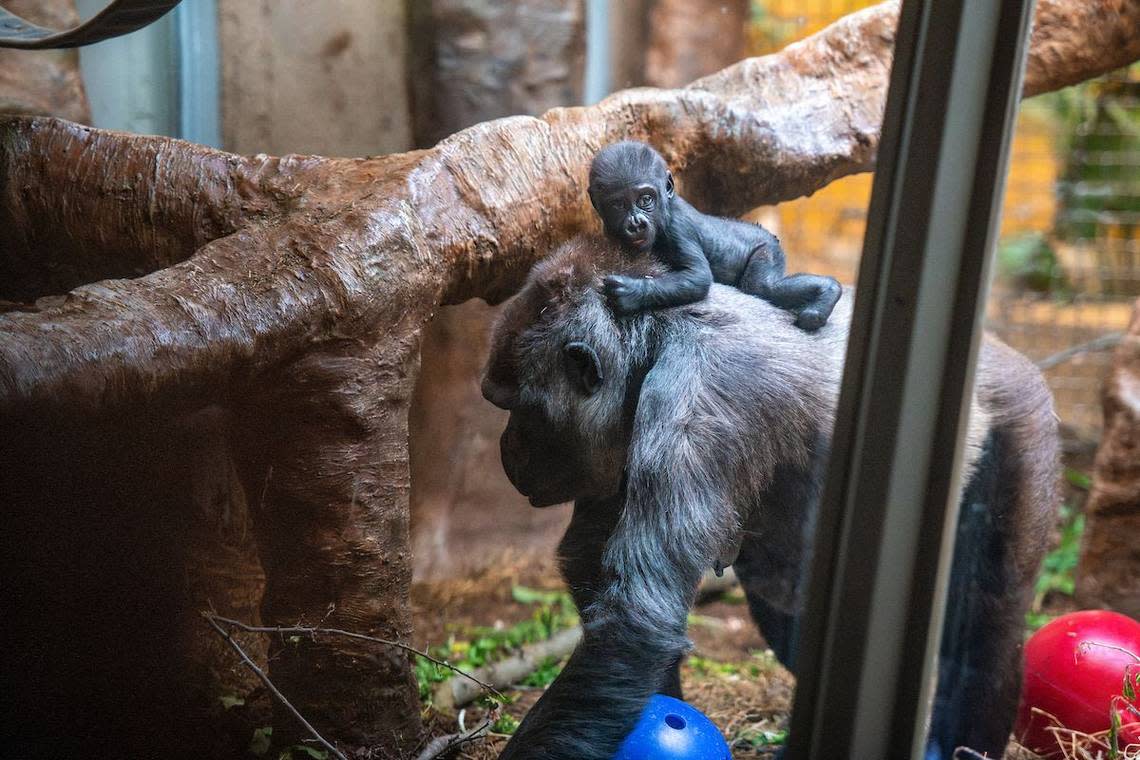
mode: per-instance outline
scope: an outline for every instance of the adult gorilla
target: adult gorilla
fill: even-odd
[[[810,335],[792,326],[792,316],[761,300],[718,285],[698,304],[617,318],[599,293],[603,276],[614,273],[640,277],[660,273],[653,262],[629,260],[602,238],[581,236],[537,266],[498,322],[483,385],[485,398],[512,413],[501,442],[503,465],[513,484],[537,507],[575,500],[573,519],[559,548],[563,571],[584,619],[585,637],[560,676],[525,718],[502,758],[609,759],[653,692],[679,693],[678,662],[687,650],[686,621],[699,577],[711,565],[733,563],[761,630],[781,660],[792,666],[796,613],[833,420],[852,298],[843,299],[827,326]],[[1001,757],[1018,697],[1023,619],[1056,503],[1056,431],[1050,396],[1038,371],[1020,355],[989,337],[981,349],[969,440],[954,599],[942,656],[929,756],[949,757],[959,743]]]

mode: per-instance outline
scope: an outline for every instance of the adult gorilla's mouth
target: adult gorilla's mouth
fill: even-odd
[[[528,494],[520,490],[520,493],[527,498],[532,508],[544,508],[564,503],[573,499],[565,494],[548,492],[546,493],[536,493]]]

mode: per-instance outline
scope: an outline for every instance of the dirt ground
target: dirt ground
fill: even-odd
[[[776,663],[750,618],[742,595],[735,590],[696,607],[690,619],[690,637],[696,645],[681,673],[685,698],[712,719],[732,742],[735,758],[772,758],[770,739],[785,732],[795,683],[790,674]],[[468,579],[414,584],[412,593],[413,619],[417,646],[438,646],[452,637],[461,638],[477,626],[505,628],[532,618],[534,605],[517,603],[512,597],[513,586],[550,590],[563,588],[552,562],[505,558],[491,569]],[[507,742],[506,735],[494,735],[465,747],[458,757],[468,760],[492,760]],[[512,700],[502,711],[520,720],[539,697],[542,689],[530,687],[503,692]],[[428,720],[435,736],[459,732],[458,716],[429,710]],[[487,716],[487,709],[473,705],[463,713],[463,728],[469,730],[481,724]]]

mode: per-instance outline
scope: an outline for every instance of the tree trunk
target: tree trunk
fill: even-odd
[[[1086,506],[1086,524],[1077,576],[1077,598],[1082,607],[1111,608],[1140,620],[1140,301],[1138,301],[1126,336],[1116,351],[1114,365],[1104,392],[1104,434],[1095,460],[1093,488]]]
[[[16,118],[0,124],[0,281],[8,298],[24,304],[0,316],[0,498],[6,511],[4,609],[22,625],[4,627],[3,676],[27,686],[3,707],[45,723],[63,715],[143,721],[159,712],[154,696],[187,691],[182,665],[162,658],[174,619],[195,603],[178,580],[191,501],[183,463],[190,460],[170,422],[216,407],[251,513],[265,576],[265,624],[331,621],[342,627],[400,637],[407,634],[407,413],[420,330],[441,303],[508,297],[537,258],[570,235],[596,224],[585,197],[586,166],[598,146],[625,137],[650,140],[663,152],[692,202],[726,215],[813,192],[837,177],[871,168],[878,139],[898,7],[888,3],[851,16],[776,55],[745,61],[678,91],[625,91],[589,108],[554,109],[539,119],[515,117],[473,126],[424,151],[362,160],[290,156],[242,158],[173,140],[98,131],[54,119]],[[403,655],[323,638],[316,642],[272,642],[271,675],[325,736],[360,754],[404,752],[418,727],[415,691]],[[1026,87],[1028,95],[1099,74],[1140,57],[1140,3],[1115,0],[1040,0]],[[95,644],[135,667],[110,676],[93,668]],[[99,599],[103,613],[94,619],[73,616],[75,599]],[[106,706],[136,702],[142,711],[91,709],[92,685]],[[294,725],[281,716],[274,733],[288,738]],[[91,736],[123,736],[96,721]],[[72,709],[51,713],[37,707],[66,704]]]

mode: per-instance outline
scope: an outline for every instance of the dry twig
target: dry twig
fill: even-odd
[[[436,737],[424,749],[415,760],[435,760],[445,757],[450,753],[455,751],[466,744],[481,738],[488,733],[491,723],[489,719],[470,731]]]
[[[427,652],[399,642],[341,629],[304,626],[255,626],[236,620],[210,614],[209,619],[252,633],[271,633],[283,635],[306,635],[314,639],[319,634],[339,636],[376,643],[397,648],[416,655],[453,672],[472,682],[501,700],[505,700],[505,696],[491,684],[464,670],[432,656]]]
[[[226,640],[244,662],[274,696],[298,721],[311,736],[331,753],[337,760],[347,760],[346,756],[320,734],[277,688],[262,669],[256,664],[233,638],[228,631],[220,625],[218,621],[231,622],[210,613],[202,612],[203,616],[215,631]]]

